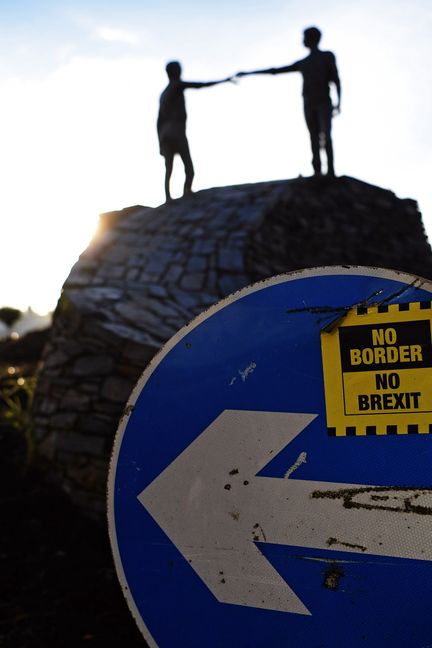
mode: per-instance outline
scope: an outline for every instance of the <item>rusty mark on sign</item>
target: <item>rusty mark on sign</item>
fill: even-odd
[[[120,421],[123,421],[123,419],[129,417],[131,414],[134,408],[134,405],[130,404],[128,404],[125,408],[121,417]]]
[[[266,542],[267,540],[266,535],[260,524],[257,522],[256,524],[255,522],[253,529],[254,529],[253,534],[253,540],[256,541],[260,541],[260,536],[258,535],[258,531],[262,534],[262,539]]]
[[[409,513],[421,515],[432,515],[432,488],[404,487],[366,487],[343,489],[332,491],[314,491],[310,496],[315,499],[324,498],[328,499],[341,500],[345,508],[351,508],[371,510],[384,510],[392,512],[405,513]]]
[[[341,567],[337,563],[333,563],[324,573],[323,586],[330,590],[335,591],[338,589],[340,580],[345,574]]]
[[[352,549],[357,549],[363,552],[364,552],[368,549],[366,547],[358,544],[354,544],[338,540],[337,538],[331,537],[325,542],[329,546],[336,544]]]

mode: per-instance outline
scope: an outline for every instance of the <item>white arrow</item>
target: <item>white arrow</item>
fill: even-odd
[[[365,485],[260,477],[255,475],[311,422],[317,415],[252,411],[226,410],[147,487],[137,497],[220,602],[308,615],[309,611],[258,549],[256,541],[320,549],[336,549],[358,553],[432,560],[432,490],[428,489],[378,487]]]

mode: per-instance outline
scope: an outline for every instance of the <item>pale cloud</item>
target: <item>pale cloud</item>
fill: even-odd
[[[135,45],[139,44],[139,39],[138,35],[129,31],[122,29],[115,28],[107,26],[100,26],[95,29],[95,35],[97,39],[108,42]]]

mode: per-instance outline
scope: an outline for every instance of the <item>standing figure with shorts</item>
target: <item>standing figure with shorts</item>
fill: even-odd
[[[194,175],[194,170],[186,134],[186,120],[187,116],[185,107],[184,90],[190,88],[199,88],[208,87],[229,81],[231,81],[231,77],[219,81],[207,82],[189,82],[181,80],[181,65],[176,61],[168,63],[166,67],[169,83],[161,95],[157,126],[160,149],[160,153],[165,159],[165,193],[167,201],[171,200],[169,185],[173,167],[174,155],[179,154],[184,165],[185,172],[184,195],[190,194],[192,190],[192,183]]]
[[[321,31],[315,27],[311,27],[304,30],[303,44],[310,50],[310,54],[305,58],[287,66],[247,72],[241,72],[236,76],[243,76],[253,74],[277,74],[300,71],[303,77],[304,114],[310,136],[312,152],[312,163],[315,175],[321,175],[321,167],[320,148],[325,149],[327,160],[327,176],[334,177],[334,164],[331,132],[332,116],[340,112],[341,92],[341,85],[338,73],[335,56],[332,52],[320,50],[318,46],[321,38]],[[337,93],[337,103],[333,107],[330,95],[330,82],[335,85]]]

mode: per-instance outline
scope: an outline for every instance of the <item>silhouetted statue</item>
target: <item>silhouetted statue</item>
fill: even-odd
[[[327,157],[327,175],[334,176],[334,168],[333,151],[331,135],[331,128],[332,116],[340,112],[341,92],[341,86],[334,54],[329,51],[321,51],[318,47],[321,36],[320,30],[314,26],[304,30],[303,44],[310,50],[310,54],[305,58],[290,65],[278,68],[272,68],[247,72],[241,72],[236,76],[243,76],[253,74],[278,74],[298,71],[302,73],[303,81],[304,115],[310,135],[313,158],[312,163],[315,175],[321,175],[320,145],[325,149]],[[333,107],[330,95],[329,83],[334,83],[337,91],[337,104]]]
[[[184,195],[191,193],[194,170],[186,134],[186,120],[187,116],[185,107],[184,90],[190,88],[199,88],[208,87],[232,80],[232,76],[219,81],[205,82],[189,82],[181,80],[181,66],[177,61],[167,63],[166,70],[169,80],[168,85],[162,93],[160,99],[160,105],[157,123],[157,128],[161,155],[165,158],[165,193],[167,202],[171,199],[169,187],[175,153],[179,154],[184,165],[185,172]]]

